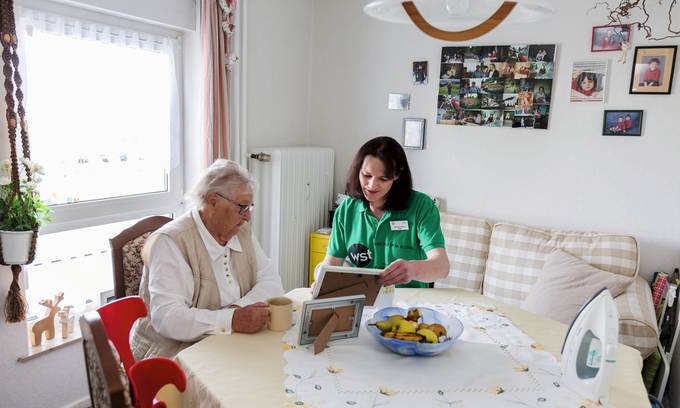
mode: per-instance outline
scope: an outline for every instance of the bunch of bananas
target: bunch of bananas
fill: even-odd
[[[397,314],[389,316],[388,319],[376,322],[375,326],[380,330],[383,337],[407,341],[412,341],[430,343],[438,343],[446,340],[447,332],[444,326],[436,323],[432,324],[418,323],[422,316],[420,309],[414,308],[408,310],[406,317]]]

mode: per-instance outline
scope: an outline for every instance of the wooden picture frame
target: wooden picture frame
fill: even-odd
[[[643,110],[604,110],[602,134],[604,136],[641,136],[642,132],[643,118]]]
[[[425,125],[426,123],[424,118],[404,118],[402,127],[403,147],[409,149],[416,149],[420,150],[424,149]]]
[[[644,46],[636,47],[631,78],[629,93],[632,94],[671,94],[677,48],[676,44],[668,46]]]
[[[631,26],[626,24],[621,24],[619,25],[610,25],[596,26],[592,28],[591,47],[591,52],[599,52],[620,51],[622,48],[622,42],[626,42],[630,43],[631,35]]]

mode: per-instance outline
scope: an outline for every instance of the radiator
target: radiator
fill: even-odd
[[[285,291],[308,285],[309,233],[327,225],[333,194],[334,153],[332,149],[324,148],[273,148],[260,148],[250,152],[248,166],[258,183],[254,196],[254,207],[252,221],[253,230],[262,247],[278,269]]]

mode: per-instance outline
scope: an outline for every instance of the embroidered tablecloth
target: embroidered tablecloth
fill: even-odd
[[[431,357],[401,356],[390,351],[372,338],[365,328],[365,323],[376,309],[365,308],[359,337],[329,343],[329,347],[317,356],[313,355],[313,345],[296,346],[299,328],[297,324],[283,336],[287,377],[285,384],[286,393],[293,397],[293,405],[321,407],[376,407],[380,406],[401,407],[435,407],[439,406],[462,407],[585,407],[598,405],[579,396],[561,383],[561,366],[556,359],[493,307],[458,304],[424,304],[412,305],[401,302],[398,307],[425,306],[461,320],[465,328],[463,334],[451,348],[439,355]]]

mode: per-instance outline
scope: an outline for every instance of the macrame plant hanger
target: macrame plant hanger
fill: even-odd
[[[24,201],[20,191],[19,166],[16,144],[18,122],[21,128],[22,155],[25,159],[30,159],[29,143],[23,104],[23,93],[21,89],[22,82],[18,68],[19,62],[17,51],[18,44],[16,31],[13,0],[0,0],[0,40],[2,44],[2,54],[4,81],[4,86],[6,91],[5,100],[7,106],[6,113],[10,151],[12,192],[7,201],[7,210],[16,196],[20,201]],[[19,286],[19,276],[22,270],[21,265],[12,264],[11,268],[13,279],[9,289],[5,307],[6,322],[13,323],[23,321],[26,317],[26,302]],[[38,227],[37,223],[31,227],[33,232],[27,265],[34,261]],[[4,260],[0,240],[0,264],[7,265]],[[30,169],[24,168],[29,182],[32,177]]]

